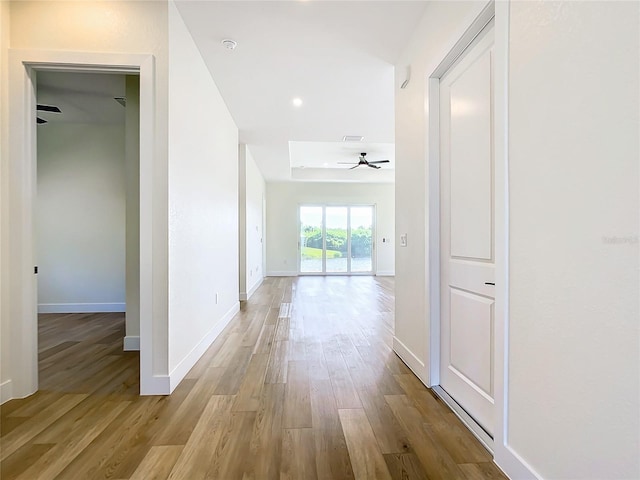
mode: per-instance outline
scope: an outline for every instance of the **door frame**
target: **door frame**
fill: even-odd
[[[302,276],[376,276],[377,266],[376,224],[377,216],[377,206],[375,203],[367,204],[321,203],[299,203],[297,210],[298,214],[297,225],[297,275]],[[300,230],[301,226],[300,215],[300,207],[318,207],[322,208],[322,222],[323,244],[323,250],[326,250],[326,207],[344,207],[348,208],[347,223],[347,234],[348,250],[350,253],[351,243],[351,220],[350,207],[372,207],[372,270],[367,272],[351,272],[351,258],[347,258],[347,272],[326,272],[326,258],[323,254],[322,268],[323,272],[301,272],[301,253]]]
[[[488,23],[494,18],[495,50],[494,86],[495,102],[494,126],[495,170],[495,246],[496,252],[495,327],[495,358],[494,369],[496,421],[493,442],[484,432],[462,409],[455,410],[455,401],[448,402],[446,391],[442,396],[466,425],[493,454],[495,463],[513,478],[534,478],[526,464],[508,444],[508,400],[509,262],[508,119],[509,23],[510,2],[490,0],[480,13],[467,20],[466,26],[443,53],[427,78],[428,106],[427,138],[429,139],[427,168],[428,190],[428,248],[427,296],[430,300],[429,311],[429,370],[430,386],[438,393],[443,390],[437,388],[440,382],[440,219],[440,111],[439,107],[440,95],[439,82],[442,77]]]
[[[21,398],[38,391],[38,349],[37,280],[33,270],[37,259],[35,244],[35,226],[34,219],[37,182],[37,135],[35,117],[37,71],[109,73],[139,75],[140,79],[140,279],[140,380],[141,394],[152,393],[155,389],[152,365],[152,210],[155,104],[155,60],[152,54],[118,54],[86,52],[29,50],[9,49],[9,81],[11,88],[9,99],[9,134],[11,139],[5,176],[2,200],[9,203],[8,213],[10,228],[3,241],[10,245],[6,250],[3,245],[2,264],[8,268],[11,285],[2,284],[3,317],[7,313],[10,319],[12,349],[10,353],[11,388],[2,397]]]

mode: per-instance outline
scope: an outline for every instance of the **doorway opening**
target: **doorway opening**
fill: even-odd
[[[139,392],[139,255],[139,76],[110,73],[39,71],[36,76],[37,172],[36,202],[34,214],[37,264],[38,342],[39,388],[47,390],[83,391],[107,387],[109,380],[115,377],[130,390]]]
[[[344,275],[373,275],[375,271],[375,205],[329,206],[301,205],[299,209],[299,274]]]
[[[152,252],[154,191],[153,161],[155,148],[155,89],[154,56],[146,54],[118,54],[86,52],[28,50],[9,50],[9,69],[11,92],[9,99],[9,135],[13,139],[8,149],[7,189],[3,189],[3,199],[8,206],[7,221],[12,227],[6,234],[6,241],[11,244],[11,252],[3,250],[3,265],[12,279],[11,285],[3,286],[3,305],[11,315],[11,343],[17,347],[10,350],[11,384],[3,392],[3,398],[22,398],[36,392],[38,388],[37,255],[36,207],[37,197],[37,101],[36,97],[37,75],[42,72],[76,72],[122,74],[139,76],[140,89],[139,182],[139,215],[140,259],[139,263],[140,371],[140,394],[167,394],[169,389],[164,377],[154,374],[154,345],[152,330],[154,257]]]

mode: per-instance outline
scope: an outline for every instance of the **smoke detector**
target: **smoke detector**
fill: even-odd
[[[236,48],[237,44],[237,42],[233,40],[229,39],[225,39],[221,42],[224,47],[230,50],[234,50]]]

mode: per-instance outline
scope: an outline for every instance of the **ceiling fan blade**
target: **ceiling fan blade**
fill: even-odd
[[[47,120],[45,120],[39,117],[37,117],[37,124],[43,124],[48,123]]]
[[[360,164],[356,164],[356,165],[348,169],[351,169],[349,170],[354,169],[360,166]]]
[[[381,160],[379,161],[373,161],[367,162],[370,164],[388,163],[390,163],[390,161],[388,160]]]
[[[50,112],[55,113],[62,113],[59,107],[55,106],[44,105],[38,104],[37,106],[37,110],[40,111]]]
[[[382,168],[376,165],[370,164],[373,162],[371,162],[368,164],[366,165],[368,166],[375,169],[379,169]]]

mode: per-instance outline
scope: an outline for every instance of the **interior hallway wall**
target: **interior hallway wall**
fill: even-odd
[[[12,371],[10,350],[11,342],[9,314],[9,306],[5,296],[10,278],[8,265],[9,251],[8,237],[9,221],[9,212],[8,203],[5,199],[8,193],[8,175],[6,174],[8,166],[8,143],[5,141],[8,137],[8,49],[10,37],[10,3],[2,1],[0,5],[0,140],[0,197],[0,347],[0,404],[13,397]]]
[[[512,448],[544,478],[620,479],[640,477],[640,170],[640,4],[636,2],[512,2],[510,19],[509,122],[510,237],[509,440]]]
[[[263,227],[264,223],[263,212],[263,203],[266,193],[265,181],[247,145],[239,144],[239,238],[240,260],[239,264],[240,272],[240,300],[247,300],[259,286],[262,282],[264,277],[263,268],[264,259],[263,255],[264,247]]]
[[[396,192],[396,282],[395,343],[396,349],[401,351],[403,358],[428,386],[431,382],[429,373],[430,365],[428,349],[430,337],[428,262],[429,243],[428,238],[428,198],[427,153],[430,140],[426,136],[429,116],[425,106],[428,102],[427,78],[437,66],[447,52],[447,45],[452,45],[484,7],[484,2],[461,2],[432,2],[427,6],[425,13],[409,43],[398,61],[396,71]],[[411,66],[411,80],[405,89],[399,88],[405,78],[406,66]],[[399,237],[402,233],[407,235],[407,247],[400,247]]]
[[[238,224],[238,130],[175,4],[171,2],[169,6],[169,277],[169,367],[171,391],[177,385],[239,309]]]
[[[126,305],[124,350],[140,350],[140,344],[140,80],[139,76],[127,75],[125,81],[125,95],[126,99],[125,120],[125,150],[126,174]]]

